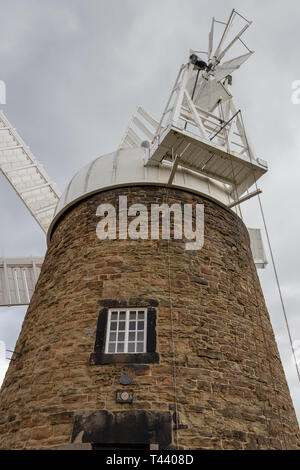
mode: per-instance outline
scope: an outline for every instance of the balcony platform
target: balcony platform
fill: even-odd
[[[224,146],[220,146],[208,139],[203,139],[185,129],[179,129],[172,124],[165,128],[149,151],[149,156],[145,166],[158,166],[163,160],[172,162],[177,155],[180,158],[179,165],[183,167],[204,175],[232,186],[232,195],[233,199],[242,195],[262,176],[269,170],[266,162],[258,158],[250,158],[248,154],[228,153]]]

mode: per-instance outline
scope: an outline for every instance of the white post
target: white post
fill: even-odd
[[[179,89],[178,94],[174,107],[173,113],[171,119],[171,124],[175,126],[176,127],[181,127],[178,122],[181,112],[182,104],[186,87],[189,77],[190,79],[191,72],[193,68],[193,64],[189,63],[190,64],[187,64],[183,74],[182,80]]]

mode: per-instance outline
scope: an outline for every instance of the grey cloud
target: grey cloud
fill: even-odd
[[[114,150],[118,145],[136,105],[141,104],[156,117],[160,117],[180,64],[186,60],[189,49],[206,49],[208,32],[212,15],[222,20],[227,18],[233,5],[219,0],[153,0],[149,2],[138,0],[50,0],[13,0],[9,2],[2,0],[0,4],[3,19],[0,31],[0,78],[7,83],[7,104],[4,108],[5,113],[62,190],[75,171],[97,156]],[[300,63],[298,49],[300,38],[299,20],[300,6],[297,1],[239,0],[237,8],[255,22],[247,34],[247,44],[257,52],[234,76],[234,96],[243,113],[247,128],[258,154],[270,164],[270,172],[259,185],[265,191],[262,197],[286,303],[293,339],[300,339],[300,328],[298,310],[300,296],[299,287],[299,192],[300,106],[290,104],[291,82],[300,78]],[[0,211],[1,215],[0,252],[1,256],[42,255],[45,250],[44,235],[1,174],[0,177]],[[300,419],[299,384],[296,377],[273,274],[270,265],[260,276],[275,333],[296,408]],[[11,347],[17,337],[24,311],[13,309],[0,309],[0,335]],[[250,226],[262,226],[257,201],[250,201],[243,206],[244,221]]]

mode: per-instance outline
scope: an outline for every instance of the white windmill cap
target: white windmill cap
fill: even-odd
[[[52,222],[48,231],[48,240],[50,239],[53,228],[56,223],[66,210],[79,201],[95,193],[114,188],[138,185],[151,185],[168,186],[171,169],[170,164],[165,164],[158,166],[145,166],[145,148],[139,147],[135,148],[122,149],[112,153],[100,156],[84,167],[78,172],[74,176],[63,193],[57,205]],[[204,195],[226,206],[231,202],[227,189],[225,185],[203,175],[179,167],[171,186]]]

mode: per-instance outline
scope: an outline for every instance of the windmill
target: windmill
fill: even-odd
[[[169,186],[176,185],[177,169],[182,168],[186,171],[195,172],[221,184],[227,195],[227,208],[239,208],[241,203],[261,192],[257,187],[257,181],[267,170],[267,163],[256,156],[246,133],[241,112],[235,106],[231,89],[232,79],[231,74],[241,66],[253,53],[240,38],[252,23],[233,9],[226,24],[213,18],[209,38],[209,44],[205,60],[201,57],[201,53],[191,50],[188,62],[181,66],[166,106],[160,120],[156,120],[142,108],[138,107],[117,150],[142,146],[145,150],[145,167],[165,165],[170,167]],[[44,169],[2,112],[0,116],[0,169],[40,226],[46,234],[53,219],[61,194]],[[12,258],[0,260],[0,306],[28,305],[44,258]],[[267,263],[259,229],[249,229],[251,243],[254,259],[258,268],[264,268]],[[230,59],[230,54],[237,43],[247,51]],[[216,29],[217,24],[222,24],[223,31],[215,49]],[[236,34],[232,32],[238,18],[243,24]],[[256,188],[253,192],[248,191],[254,184]]]

